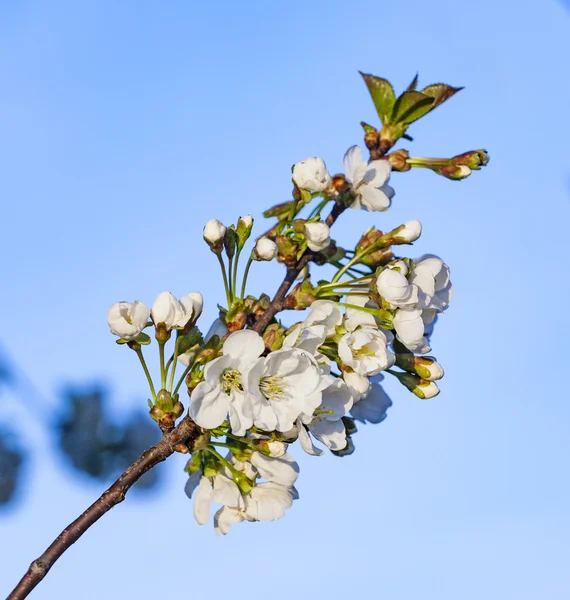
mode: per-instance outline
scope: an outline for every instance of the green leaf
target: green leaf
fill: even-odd
[[[421,93],[433,97],[435,100],[432,109],[438,106],[449,99],[455,94],[463,89],[463,87],[459,87],[455,88],[451,86],[446,84],[439,83],[437,84],[433,84],[423,89]]]
[[[360,123],[364,130],[366,134],[371,133],[377,133],[377,129],[363,121]]]
[[[399,123],[410,124],[423,116],[432,109],[434,98],[428,95],[415,91],[406,91],[397,99],[393,109],[392,122]]]
[[[396,101],[395,93],[392,86],[388,80],[360,72],[367,86],[378,114],[383,124],[389,123],[389,119]]]
[[[417,87],[418,79],[418,74],[416,74],[414,78],[406,90],[407,91],[416,91]]]
[[[128,340],[122,339],[124,338],[120,338],[116,340],[116,343],[119,345],[123,345],[128,343]]]
[[[136,342],[141,345],[147,345],[151,343],[151,337],[144,333],[140,333],[134,340]]]

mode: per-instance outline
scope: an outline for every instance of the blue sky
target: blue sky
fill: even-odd
[[[448,156],[474,148],[487,147],[493,159],[487,169],[458,184],[422,171],[393,175],[394,207],[385,214],[349,213],[334,234],[348,245],[371,223],[386,230],[410,219],[421,219],[425,229],[414,253],[437,252],[451,267],[456,293],[451,309],[438,324],[432,349],[447,371],[440,396],[424,403],[395,385],[388,385],[394,404],[385,423],[360,429],[356,453],[348,459],[301,457],[300,500],[281,522],[240,526],[224,539],[195,524],[184,491],[183,457],[171,459],[165,492],[150,499],[132,496],[83,537],[54,568],[33,598],[157,598],[168,580],[174,595],[187,588],[192,596],[256,589],[285,591],[300,598],[424,598],[441,600],[567,598],[570,592],[567,553],[570,524],[567,458],[570,451],[566,356],[570,324],[566,308],[569,261],[565,227],[570,216],[570,186],[567,55],[570,49],[570,14],[559,2],[373,2],[365,1],[169,3],[52,0],[4,3],[0,9],[0,71],[4,80],[0,106],[3,232],[0,241],[2,342],[41,392],[42,408],[27,406],[26,398],[4,398],[0,422],[18,424],[34,452],[27,469],[26,490],[18,509],[0,516],[0,593],[9,591],[30,561],[102,491],[97,484],[81,485],[45,454],[51,451],[40,421],[53,410],[62,382],[107,381],[118,412],[146,403],[145,383],[131,354],[114,344],[103,318],[112,301],[137,298],[149,302],[165,288],[179,296],[199,288],[207,299],[203,322],[213,318],[222,293],[213,258],[200,238],[203,223],[214,216],[229,221],[248,211],[261,220],[261,211],[290,194],[290,165],[308,155],[320,155],[335,172],[347,147],[362,140],[359,121],[375,122],[375,113],[357,70],[387,77],[401,90],[418,70],[421,84],[442,81],[467,88],[411,129],[410,152],[422,156]],[[273,292],[282,274],[276,266],[259,265],[252,275],[252,290]]]

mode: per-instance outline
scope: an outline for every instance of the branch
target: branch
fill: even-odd
[[[261,335],[277,313],[283,310],[283,303],[285,296],[304,267],[319,254],[310,251],[306,251],[299,260],[295,266],[287,269],[286,275],[267,309],[258,319],[252,329]],[[340,202],[336,202],[331,212],[327,217],[325,221],[330,228],[340,215],[347,208],[345,204]]]
[[[27,597],[30,593],[45,577],[54,564],[69,547],[73,544],[95,523],[112,508],[123,501],[129,489],[149,470],[167,458],[175,452],[177,444],[185,444],[197,438],[200,433],[200,429],[187,415],[170,433],[166,433],[158,443],[145,451],[88,509],[67,527],[63,531],[41,556],[32,563],[27,572],[6,600],[21,600]]]

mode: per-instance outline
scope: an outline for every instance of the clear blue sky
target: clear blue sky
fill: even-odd
[[[212,216],[228,220],[248,211],[260,218],[262,209],[289,196],[289,165],[309,155],[322,155],[334,172],[348,146],[361,141],[360,120],[375,121],[374,111],[357,70],[386,76],[400,89],[419,71],[422,84],[441,80],[467,89],[411,129],[413,155],[447,156],[473,148],[488,148],[491,166],[459,184],[423,171],[394,175],[395,203],[387,214],[351,213],[335,234],[347,244],[372,223],[387,229],[409,219],[421,219],[425,230],[416,252],[437,252],[451,265],[456,294],[452,307],[438,325],[433,350],[447,370],[440,396],[424,403],[391,384],[394,405],[384,424],[360,428],[355,455],[346,459],[301,457],[300,500],[281,522],[238,526],[223,540],[209,526],[197,527],[184,492],[183,457],[170,460],[167,490],[151,499],[133,496],[99,523],[55,566],[34,599],[199,597],[242,590],[286,590],[297,598],[365,598],[451,600],[568,598],[570,407],[568,401],[568,221],[570,216],[569,95],[570,13],[556,1],[386,2],[379,0],[212,3],[86,0],[82,1],[4,2],[0,9],[0,97],[2,232],[0,239],[2,341],[45,396],[44,412],[49,413],[62,381],[86,382],[102,377],[112,389],[118,412],[146,402],[145,383],[131,354],[115,345],[105,323],[105,312],[113,301],[137,298],[149,302],[164,288],[180,295],[199,288],[206,297],[205,320],[214,316],[221,289],[214,262],[201,239],[202,224]],[[18,423],[35,449],[27,471],[27,488],[19,508],[0,516],[0,596],[9,591],[31,560],[100,493],[100,485],[81,485],[54,461],[36,408],[36,418],[14,399],[4,399],[0,422]],[[272,291],[281,274],[275,266],[255,271],[253,289]]]

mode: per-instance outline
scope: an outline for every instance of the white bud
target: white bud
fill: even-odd
[[[147,323],[150,315],[150,308],[138,300],[133,303],[125,302],[119,302],[112,305],[108,311],[106,317],[111,333],[123,339],[131,341],[139,335]]]
[[[253,218],[251,215],[247,215],[242,217],[241,218],[240,216],[239,221],[243,222],[243,223],[247,228],[251,228],[253,224]]]
[[[304,227],[304,231],[308,246],[313,252],[318,252],[326,248],[330,245],[330,230],[327,224],[321,221],[317,222],[311,223],[306,223]]]
[[[254,255],[257,260],[270,261],[274,259],[277,254],[277,246],[275,242],[266,237],[262,237],[257,240],[254,249]]]
[[[151,314],[153,320],[155,324],[164,323],[168,329],[177,326],[184,326],[184,319],[188,320],[186,311],[182,304],[169,292],[166,291],[159,294],[155,300],[152,307]]]
[[[197,320],[200,315],[202,311],[203,305],[203,297],[201,293],[197,292],[193,292],[188,294],[180,299],[180,303],[185,310],[187,317],[185,322],[180,326],[184,326],[190,319]]]
[[[440,391],[436,383],[432,381],[424,381],[418,385],[418,391],[415,392],[420,398],[425,399],[429,399],[434,397],[438,395]]]
[[[323,192],[331,183],[331,178],[327,170],[325,162],[321,158],[315,157],[310,157],[294,165],[293,171],[293,180],[298,187],[312,192]]]
[[[420,222],[416,220],[412,220],[407,222],[403,225],[401,230],[397,231],[395,237],[401,238],[407,242],[405,243],[411,243],[415,241],[420,237],[422,230],[422,226]]]
[[[223,239],[226,231],[226,227],[217,219],[210,219],[206,224],[203,231],[203,236],[206,241],[211,244],[219,244]]]

